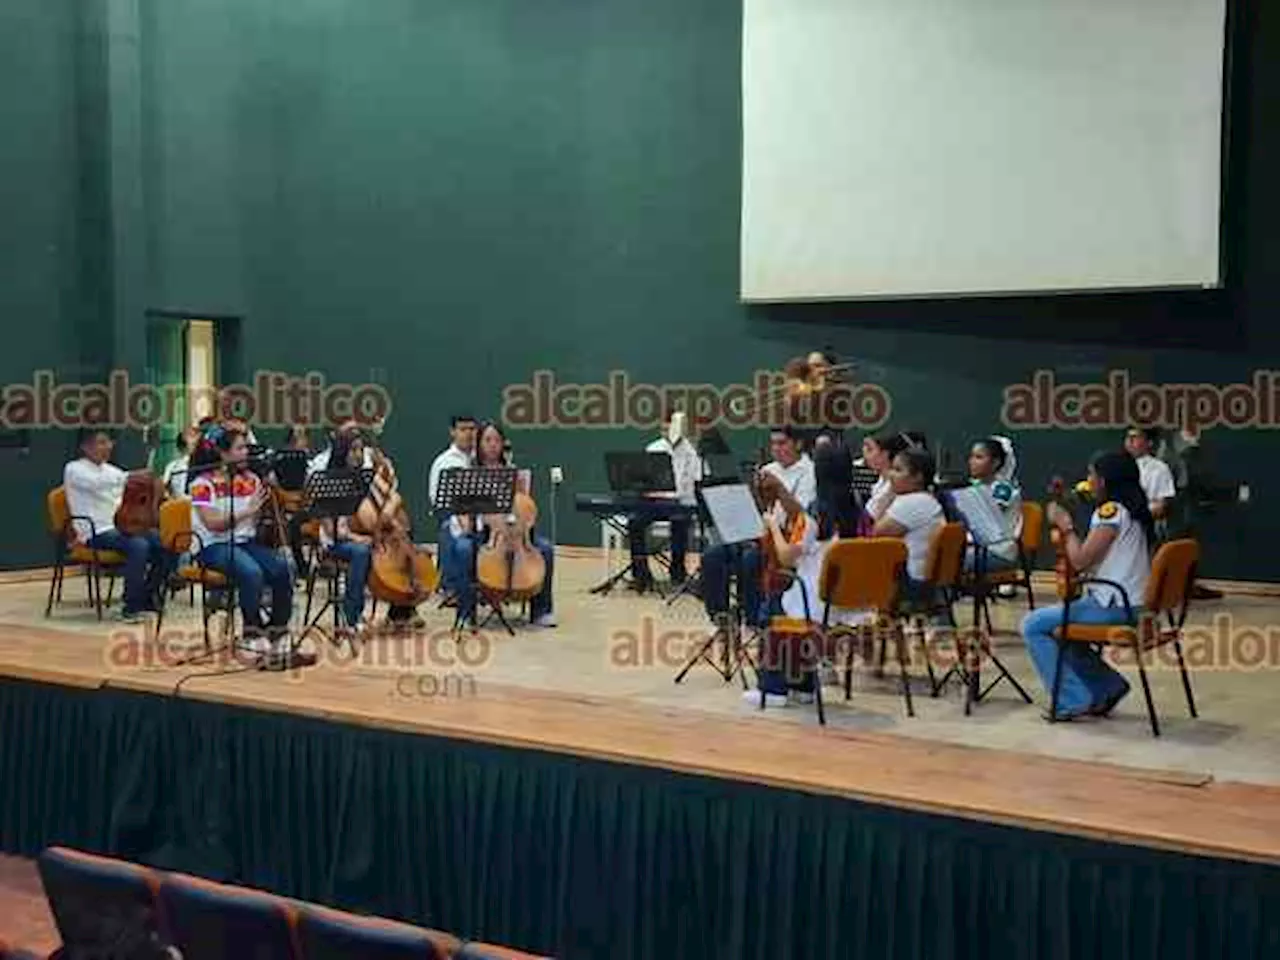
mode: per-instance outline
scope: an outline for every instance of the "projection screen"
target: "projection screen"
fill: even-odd
[[[741,297],[748,301],[999,294],[1218,285],[1225,0],[744,0]]]

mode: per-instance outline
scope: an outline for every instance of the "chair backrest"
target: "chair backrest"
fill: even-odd
[[[162,547],[167,551],[174,554],[186,553],[192,545],[192,531],[190,498],[183,497],[166,500],[160,505],[159,516],[159,535]]]
[[[926,563],[925,581],[935,585],[948,587],[956,585],[960,580],[964,564],[964,559],[967,542],[965,526],[959,522],[953,521],[941,524],[932,532]]]
[[[1039,552],[1044,533],[1044,508],[1040,503],[1032,501],[1023,501],[1021,506],[1022,516],[1022,527],[1020,543],[1024,556],[1033,557]]]
[[[464,944],[454,956],[456,960],[552,960],[552,958],[520,951],[512,948],[477,942],[469,942]]]
[[[1155,613],[1178,610],[1185,604],[1199,558],[1199,545],[1195,539],[1181,539],[1167,542],[1160,546],[1153,559],[1151,572],[1143,603],[1147,610]]]
[[[62,538],[65,534],[70,514],[70,510],[64,485],[52,489],[47,495],[46,499],[47,521],[50,534],[56,538]]]
[[[820,600],[836,608],[855,610],[874,610],[886,613],[892,609],[896,595],[900,573],[906,564],[908,555],[905,541],[896,537],[871,537],[836,541],[829,546],[825,555],[819,585]]]
[[[459,940],[449,934],[375,917],[366,917],[308,905],[299,914],[297,928],[299,946],[305,960],[445,960],[454,956],[459,944]]]
[[[159,875],[143,866],[61,847],[50,847],[40,855],[37,862],[39,874],[65,950],[74,955],[129,956],[144,944],[158,938],[157,892],[160,885]]]
[[[164,877],[158,896],[168,938],[180,949],[184,960],[286,960],[298,955],[294,933],[295,907],[283,898],[251,889],[225,885],[181,874],[169,874]]]

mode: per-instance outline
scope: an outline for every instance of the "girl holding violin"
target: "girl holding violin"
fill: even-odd
[[[541,556],[545,567],[545,574],[540,591],[530,599],[530,621],[534,626],[554,627],[556,623],[553,612],[553,584],[554,550],[548,539],[532,533],[529,540]],[[475,571],[476,555],[488,541],[490,534],[485,519],[455,516],[450,518],[460,569]],[[509,442],[499,426],[493,422],[485,422],[478,431],[476,442],[476,466],[482,468],[512,467]],[[465,619],[473,619],[475,603],[474,579],[468,577],[459,593],[459,610]]]
[[[1138,616],[1151,571],[1150,550],[1156,541],[1154,524],[1136,460],[1123,451],[1097,455],[1090,466],[1088,480],[1096,507],[1083,540],[1075,530],[1071,514],[1057,503],[1050,503],[1046,517],[1057,530],[1065,558],[1073,571],[1090,572],[1096,581],[1083,583],[1084,595],[1070,602],[1070,622],[1095,625],[1131,623]],[[1130,690],[1128,682],[1089,644],[1071,642],[1064,645],[1058,703],[1057,721],[1108,715]],[[1028,651],[1047,692],[1052,693],[1060,649],[1053,633],[1063,624],[1065,605],[1035,609],[1023,619],[1022,630]]]
[[[259,515],[272,507],[270,486],[247,467],[248,445],[244,432],[217,423],[207,426],[191,459],[188,492],[191,501],[192,525],[201,564],[227,575],[235,584],[244,623],[244,645],[257,656],[282,654],[292,613],[293,578],[288,564],[277,551],[257,542]],[[265,637],[261,611],[264,586],[271,589],[271,611]]]

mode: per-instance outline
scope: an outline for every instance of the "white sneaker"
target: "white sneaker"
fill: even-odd
[[[253,663],[259,663],[271,653],[271,644],[266,636],[260,634],[244,637],[239,640],[236,646],[236,653],[239,659]]]
[[[558,624],[553,613],[547,613],[533,620],[532,625],[540,627],[554,627]]]
[[[785,695],[768,693],[770,694],[765,694],[765,708],[779,708],[788,706],[789,698]],[[758,708],[760,704],[760,699],[761,695],[759,690],[749,690],[743,692],[742,699],[746,702]]]
[[[792,691],[789,695],[789,701],[801,705],[812,705],[815,701],[815,693],[803,691]]]

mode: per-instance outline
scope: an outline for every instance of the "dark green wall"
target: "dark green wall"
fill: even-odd
[[[1230,220],[1236,270],[1229,291],[1196,299],[1136,298],[747,309],[737,302],[740,171],[740,5],[716,0],[553,0],[535,5],[516,0],[303,0],[278,5],[252,0],[97,0],[111,17],[113,42],[104,73],[116,111],[105,122],[113,163],[109,179],[116,271],[110,302],[114,323],[140,331],[143,308],[241,316],[245,367],[322,372],[332,381],[384,380],[397,404],[387,438],[404,470],[419,478],[445,440],[446,417],[457,410],[497,415],[501,388],[550,366],[561,380],[597,381],[617,367],[646,382],[733,382],[823,342],[862,360],[861,375],[881,382],[894,397],[895,423],[921,427],[953,444],[997,427],[1003,385],[1050,366],[1064,379],[1100,379],[1110,367],[1127,366],[1134,378],[1234,382],[1280,357],[1267,323],[1280,296],[1280,204],[1265,172],[1280,161],[1280,144],[1265,122],[1274,111],[1280,31],[1275,11],[1248,24],[1251,43],[1235,70],[1251,87],[1240,96]],[[560,540],[595,542],[597,531],[571,512],[571,493],[604,488],[601,453],[641,442],[637,433],[561,430],[514,434],[518,457],[541,467],[562,463],[569,475],[558,509]],[[1280,559],[1269,549],[1280,514],[1257,502],[1247,519],[1220,519],[1210,531],[1209,573],[1280,580]],[[1071,471],[1112,435],[1055,432],[1021,437],[1024,474],[1036,488],[1052,469]],[[1265,499],[1272,436],[1218,432],[1211,437],[1225,471],[1249,477]],[[140,366],[141,354],[129,331],[115,332],[116,357]]]

